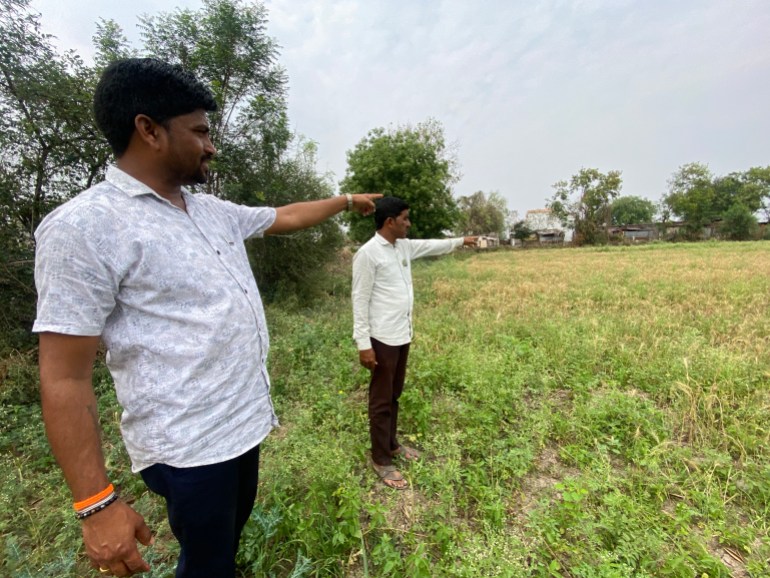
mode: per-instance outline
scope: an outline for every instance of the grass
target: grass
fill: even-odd
[[[770,577],[770,439],[770,318],[766,312],[770,289],[770,252],[766,243],[758,242],[467,253],[415,263],[416,331],[401,412],[402,439],[424,450],[425,460],[403,468],[412,488],[404,493],[386,490],[367,467],[366,371],[359,367],[352,337],[346,262],[332,296],[311,310],[267,308],[272,344],[270,363],[275,403],[283,424],[264,444],[259,499],[239,552],[241,576],[454,577]],[[45,444],[38,408],[17,382],[30,373],[12,359],[2,388],[9,393],[0,409],[0,532],[4,557],[0,576],[87,576],[77,525],[68,509],[69,497]],[[107,374],[100,367],[97,377],[110,473],[159,535],[149,552],[156,577],[173,575],[175,550],[161,504],[129,470],[117,429],[117,410]]]

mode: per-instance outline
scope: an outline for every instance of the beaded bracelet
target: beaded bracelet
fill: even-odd
[[[114,491],[102,500],[82,510],[79,510],[75,512],[76,519],[82,520],[102,510],[114,502],[118,499],[118,495]]]

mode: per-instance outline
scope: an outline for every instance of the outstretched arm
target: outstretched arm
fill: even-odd
[[[272,225],[266,230],[264,234],[279,234],[303,229],[314,226],[348,208],[348,201],[346,196],[343,195],[320,200],[295,203],[276,208],[276,218]],[[375,209],[374,200],[380,198],[383,194],[357,194],[351,195],[352,205],[351,209],[365,216],[373,213]]]
[[[100,337],[66,335],[54,333],[40,333],[40,380],[42,412],[48,438],[53,452],[62,470],[75,502],[82,501],[104,490],[109,485],[102,452],[96,400],[92,384],[92,369],[99,343]],[[150,544],[151,534],[142,517],[119,499],[105,508],[82,520],[82,531],[87,553],[94,568],[108,568],[116,576],[127,576],[149,570],[149,566],[142,558],[135,541]]]
[[[441,239],[408,240],[408,248],[410,259],[416,259],[427,256],[436,256],[446,254],[462,246],[475,246],[478,240],[478,236],[469,236],[465,237],[460,237]]]

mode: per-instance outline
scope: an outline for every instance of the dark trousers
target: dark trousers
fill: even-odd
[[[392,465],[392,452],[399,448],[399,444],[396,438],[399,404],[398,400],[403,390],[410,343],[399,346],[389,346],[372,338],[372,345],[376,358],[377,364],[372,374],[369,389],[369,402],[368,409],[372,455],[372,460],[379,465]]]
[[[170,526],[181,547],[175,578],[235,578],[235,556],[242,530],[252,511],[257,492],[259,461],[259,445],[240,456],[218,464],[187,468],[177,468],[162,464],[156,464],[140,472],[149,489],[165,498]]]

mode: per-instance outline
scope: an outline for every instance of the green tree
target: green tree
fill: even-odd
[[[96,69],[102,70],[108,66],[113,61],[126,58],[137,57],[137,53],[129,47],[127,38],[120,27],[115,21],[101,19],[96,23],[97,30],[92,39],[96,51],[94,59]]]
[[[728,239],[741,241],[751,239],[755,237],[758,231],[758,222],[751,209],[739,203],[735,203],[724,213],[720,231]]]
[[[213,141],[218,151],[211,168],[209,180],[202,188],[207,192],[241,204],[277,206],[293,202],[324,198],[332,195],[333,191],[326,178],[316,175],[314,146],[296,141],[290,130],[286,105],[287,78],[284,69],[278,65],[278,45],[266,32],[267,12],[262,3],[236,0],[205,0],[200,10],[178,9],[174,12],[142,17],[140,26],[146,51],[159,58],[181,64],[212,88],[219,107],[217,112],[210,114]],[[308,288],[332,259],[342,240],[341,231],[335,220],[307,232],[280,238],[255,239],[248,242],[248,248],[261,290],[266,297],[298,293],[305,297],[312,293]],[[297,153],[291,152],[294,143]]]
[[[29,330],[34,317],[35,293],[33,278],[34,230],[46,213],[99,179],[112,155],[92,118],[92,95],[101,70],[113,60],[135,55],[119,26],[112,21],[99,21],[93,41],[96,48],[95,64],[87,67],[74,51],[58,54],[48,36],[41,32],[40,16],[30,10],[30,0],[0,0],[0,217],[0,347],[23,347],[30,343]],[[315,174],[314,156],[306,154],[304,144],[294,147],[286,110],[286,74],[277,63],[277,43],[266,35],[266,12],[263,5],[232,0],[205,0],[200,11],[183,10],[141,18],[144,52],[188,67],[214,90],[220,109],[211,118],[214,141],[219,153],[205,191],[240,203],[277,205],[295,201],[328,197],[332,192],[328,180]],[[298,289],[325,267],[341,242],[341,231],[334,221],[307,234],[276,240],[253,240],[249,248],[261,286],[267,295],[277,295],[276,287]]]
[[[278,50],[276,41],[266,35],[267,16],[266,7],[257,2],[247,4],[239,0],[205,0],[200,10],[183,9],[140,18],[141,34],[146,52],[163,60],[180,64],[192,72],[213,90],[219,109],[210,115],[212,139],[219,153],[212,164],[209,180],[203,188],[209,193],[247,204],[270,202],[259,193],[244,187],[244,180],[252,181],[253,174],[272,170],[287,150],[292,139],[286,107],[287,78],[284,69],[277,64]]]
[[[247,246],[251,264],[259,283],[261,292],[266,299],[287,298],[302,303],[306,303],[319,295],[325,285],[326,269],[321,265],[329,263],[344,242],[344,236],[338,222],[334,220],[328,220],[310,229],[285,235],[267,237],[250,241]],[[333,192],[333,182],[329,176],[320,176],[316,170],[316,145],[311,142],[298,143],[298,150],[293,156],[283,155],[280,163],[276,163],[269,172],[255,174],[254,187],[263,187],[264,195],[272,204],[279,205],[331,196]],[[245,184],[248,188],[251,184],[246,180]]]
[[[20,346],[27,340],[34,313],[35,294],[33,279],[34,231],[42,218],[56,206],[93,182],[102,171],[109,157],[109,149],[94,126],[91,110],[91,95],[96,78],[94,70],[85,66],[79,57],[71,51],[61,56],[55,52],[49,36],[42,33],[38,16],[30,11],[29,0],[0,0],[0,134],[0,312],[0,331],[9,345]]]
[[[560,181],[553,185],[556,191],[548,206],[564,225],[574,227],[575,233],[574,240],[575,244],[594,244],[607,242],[606,227],[611,223],[611,203],[619,194],[622,186],[621,171],[611,171],[605,175],[596,169],[583,169],[568,181]]]
[[[459,224],[456,230],[459,234],[470,235],[479,235],[496,234],[500,239],[504,236],[509,213],[505,199],[498,192],[493,192],[487,197],[481,190],[472,195],[460,197],[458,204],[460,212]]]
[[[706,166],[698,162],[681,166],[669,181],[669,193],[664,197],[663,202],[669,211],[686,222],[686,233],[691,238],[700,238],[703,227],[716,220],[726,218],[729,212],[731,219],[739,219],[747,211],[752,215],[761,209],[767,214],[768,200],[770,200],[770,167],[754,167],[745,172],[736,172],[720,177],[714,177]],[[733,207],[739,207],[732,212]]]
[[[744,186],[754,189],[755,193],[759,199],[759,208],[764,214],[765,220],[770,220],[770,166],[764,167],[753,167],[746,171],[743,175]]]
[[[522,242],[530,238],[535,232],[527,226],[526,221],[522,220],[517,222],[513,225],[512,236],[517,240]]]
[[[618,226],[646,223],[651,223],[656,212],[656,206],[652,201],[634,196],[621,196],[614,200],[611,205],[611,221],[613,225]]]
[[[728,210],[735,205],[740,205],[746,208],[752,213],[758,211],[762,206],[763,189],[756,182],[749,180],[749,172],[743,173],[735,172],[722,177],[718,177],[713,180],[715,208],[715,213],[723,217]]]
[[[411,206],[412,225],[410,236],[414,238],[431,238],[443,236],[444,231],[454,229],[459,217],[459,212],[450,188],[458,181],[455,159],[447,148],[442,125],[437,120],[429,120],[414,126],[404,126],[388,130],[381,128],[372,129],[347,155],[348,165],[345,176],[340,186],[342,192],[377,192],[404,199]],[[372,236],[374,229],[371,220],[352,214],[349,218],[351,239],[362,242]]]
[[[707,166],[699,163],[690,163],[679,168],[669,181],[669,192],[664,197],[663,201],[673,215],[684,220],[686,234],[692,238],[699,237],[703,228],[719,216],[715,200],[716,196],[713,184],[713,177]]]

